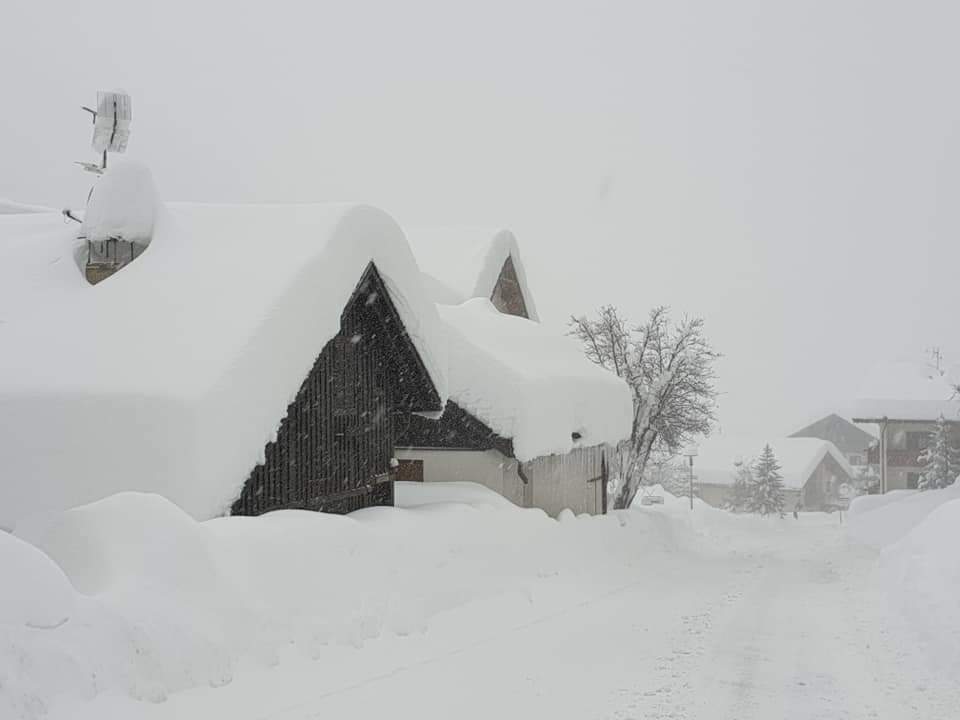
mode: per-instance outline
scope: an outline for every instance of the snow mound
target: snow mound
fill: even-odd
[[[395,482],[395,507],[413,508],[425,505],[448,503],[466,504],[474,507],[519,509],[515,505],[500,494],[478,483],[459,481],[455,482]]]
[[[0,624],[0,717],[41,718],[53,699],[81,701],[102,693],[155,703],[185,688],[228,684],[241,668],[273,666],[293,654],[328,667],[350,650],[382,636],[419,634],[464,608],[499,632],[518,623],[518,613],[531,613],[532,597],[546,597],[541,614],[621,589],[625,570],[637,567],[637,547],[644,547],[643,576],[649,579],[654,547],[668,550],[686,542],[687,531],[668,516],[627,511],[619,516],[576,517],[560,524],[538,510],[519,509],[481,487],[459,482],[445,487],[399,487],[401,508],[371,508],[346,516],[283,510],[256,517],[225,517],[198,523],[157,495],[125,493],[79,508],[22,523],[21,532],[48,551],[86,595],[77,594],[50,559],[18,538],[0,534],[0,579],[16,578],[0,592],[0,614],[18,624]],[[20,622],[25,620],[50,629],[39,631]],[[665,558],[660,571],[674,561]]]
[[[123,584],[154,584],[194,591],[208,588],[216,571],[198,524],[178,507],[159,495],[127,492],[59,513],[52,513],[29,518],[16,527],[14,534],[41,549],[59,565],[80,592],[91,595],[102,593]]]
[[[858,497],[852,504],[847,530],[850,537],[859,542],[877,548],[882,548],[899,541],[942,505],[955,499],[960,499],[960,485],[954,484],[944,489],[925,491],[896,491],[883,495]]]
[[[881,566],[889,595],[939,664],[945,667],[960,667],[960,562],[956,550],[960,542],[960,494],[943,491],[930,491],[922,494],[937,496],[938,503],[898,540],[886,547],[881,557]],[[904,500],[887,507],[900,506],[905,515],[919,516],[919,509]]]
[[[19,625],[34,628],[52,628],[60,626],[70,617],[75,601],[75,593],[63,571],[47,556],[34,546],[5,532],[0,532],[0,577],[4,577],[3,588],[0,592],[0,625]]]
[[[408,237],[419,265],[424,274],[424,283],[434,300],[442,304],[459,304],[471,298],[491,298],[504,263],[511,257],[530,320],[540,320],[529,287],[516,236],[507,229],[494,230],[471,228],[434,228],[410,230]]]
[[[85,213],[81,234],[92,242],[116,238],[146,246],[150,242],[159,205],[159,200],[150,170],[146,165],[135,161],[115,159],[95,184]]]
[[[198,519],[221,515],[235,499],[324,345],[339,332],[341,314],[370,263],[376,266],[443,403],[446,399],[446,343],[436,307],[421,288],[419,271],[399,225],[383,211],[367,206],[331,205],[230,206],[169,204],[156,216],[150,252],[97,286],[88,286],[72,259],[77,243],[75,230],[53,215],[0,216],[0,450],[6,476],[17,481],[0,484],[0,527],[11,527],[25,515],[48,510],[62,510],[126,490],[160,493]]]
[[[916,362],[890,362],[876,364],[865,376],[861,385],[855,405],[857,416],[866,419],[887,417],[902,420],[936,420],[942,414],[947,420],[956,420],[960,415],[960,404],[955,395],[954,384],[960,380],[960,367],[948,366],[941,372],[925,364]]]
[[[488,299],[476,298],[457,306],[438,306],[449,340],[449,397],[462,408],[482,421],[500,436],[512,439],[516,459],[526,461],[543,455],[568,453],[576,446],[613,445],[629,435],[633,409],[631,391],[622,379],[590,362],[575,341],[530,320],[498,312]],[[576,432],[582,436],[577,442],[571,436]]]

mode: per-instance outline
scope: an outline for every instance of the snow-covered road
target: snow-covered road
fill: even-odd
[[[960,705],[960,682],[933,676],[916,644],[886,609],[874,575],[876,555],[849,544],[833,518],[799,522],[789,519],[750,526],[752,534],[719,548],[690,549],[640,562],[617,588],[566,587],[563,574],[541,577],[525,591],[491,597],[437,616],[426,633],[404,637],[384,636],[359,647],[322,646],[311,660],[294,651],[282,654],[275,668],[241,667],[229,686],[176,692],[161,704],[144,704],[105,694],[90,705],[58,707],[53,717],[178,719],[291,720],[396,716],[425,719],[513,717],[734,720],[877,718],[891,720],[952,718]]]

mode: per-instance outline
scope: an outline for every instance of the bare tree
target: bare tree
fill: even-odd
[[[678,323],[672,323],[667,307],[654,307],[644,325],[630,327],[613,305],[599,308],[596,317],[571,317],[569,333],[580,340],[589,359],[625,379],[633,392],[634,410],[631,434],[617,449],[619,479],[613,506],[619,509],[629,507],[639,487],[646,466],[652,452],[661,449],[674,454],[695,436],[708,434],[715,420],[716,398],[714,362],[720,357],[705,338],[703,319],[685,317]]]

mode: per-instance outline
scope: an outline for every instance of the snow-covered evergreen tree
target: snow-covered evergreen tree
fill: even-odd
[[[934,432],[931,435],[929,446],[920,453],[919,460],[923,466],[918,485],[919,489],[926,490],[943,488],[952,484],[960,472],[960,450],[953,446],[949,426],[941,414]]]
[[[784,502],[783,491],[783,478],[780,472],[781,467],[768,443],[753,466],[753,481],[750,487],[748,510],[762,515],[775,514],[783,515]]]
[[[725,500],[724,508],[733,512],[743,512],[748,509],[753,478],[750,464],[741,460],[737,460],[734,464],[734,483]]]
[[[862,465],[858,468],[856,477],[854,479],[857,495],[876,494],[879,492],[880,479],[878,469],[874,466],[866,465]]]

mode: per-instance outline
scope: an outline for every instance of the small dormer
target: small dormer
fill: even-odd
[[[492,303],[500,312],[529,319],[529,316],[521,285],[514,266],[512,255],[508,256],[502,267],[490,298]]]
[[[123,268],[140,256],[151,242],[158,202],[151,174],[143,164],[127,161],[116,163],[106,170],[95,185],[86,209],[80,235],[86,242],[86,256],[84,260],[84,274],[90,284],[95,285]]]

